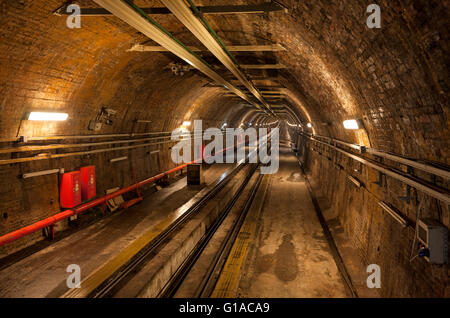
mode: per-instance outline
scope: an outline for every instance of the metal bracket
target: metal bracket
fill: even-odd
[[[398,198],[402,200],[408,202],[406,203],[410,204],[411,198],[411,186],[407,185],[406,194],[406,196],[399,196]]]
[[[51,224],[43,229],[43,233],[46,238],[50,241],[53,241],[55,237],[55,233],[54,228],[55,228],[55,224]]]
[[[54,14],[52,15],[60,16],[64,15],[66,12],[68,6],[74,3],[72,2],[74,1],[67,1],[64,3],[59,7],[52,12]]]
[[[366,147],[364,146],[360,146],[360,152],[361,154],[366,153]]]
[[[384,186],[383,185],[383,178],[384,174],[380,172],[378,172],[378,181],[372,182],[374,184],[378,185],[380,187]]]

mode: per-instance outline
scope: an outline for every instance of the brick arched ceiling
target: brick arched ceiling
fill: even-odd
[[[257,14],[208,15],[206,19],[227,45],[281,44],[286,50],[279,52],[235,53],[236,57],[241,64],[285,64],[285,69],[259,72],[268,77],[279,77],[279,83],[287,88],[286,102],[301,122],[313,122],[315,132],[352,142],[359,142],[354,132],[343,130],[342,121],[349,118],[362,118],[373,146],[380,149],[418,158],[449,163],[448,76],[448,19],[449,1],[435,0],[378,0],[382,13],[382,29],[369,29],[366,25],[366,8],[369,2],[349,0],[325,0],[301,1],[281,0],[289,11]],[[33,135],[86,133],[89,121],[97,115],[103,105],[118,111],[114,124],[105,128],[104,132],[127,132],[136,118],[151,120],[153,130],[171,130],[187,119],[203,118],[210,125],[218,125],[227,120],[237,123],[243,118],[262,119],[247,113],[253,109],[236,98],[225,97],[223,89],[211,85],[212,81],[197,71],[186,71],[183,76],[173,74],[168,64],[182,61],[170,53],[126,51],[136,44],[154,44],[151,40],[115,17],[83,17],[81,29],[66,28],[66,17],[51,14],[65,2],[58,0],[35,0],[7,1],[0,1],[0,19],[3,26],[0,32],[0,110],[0,127],[2,136],[6,138],[24,134]],[[70,121],[48,125],[28,122],[18,129],[25,112],[33,109],[65,110],[70,116]],[[155,19],[185,44],[201,46],[192,34],[172,15],[156,15]],[[263,1],[211,1],[194,1],[198,5],[258,4]],[[163,7],[159,1],[134,1],[141,7]],[[83,7],[98,7],[92,0],[76,1]],[[215,62],[211,54],[200,53],[208,61]]]

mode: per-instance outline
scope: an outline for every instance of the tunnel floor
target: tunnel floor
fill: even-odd
[[[317,217],[307,188],[296,158],[289,148],[283,147],[280,151],[280,167],[278,172],[272,176],[262,213],[262,217],[259,221],[261,229],[253,250],[248,256],[246,262],[247,268],[241,278],[236,297],[345,297],[349,296],[339,273]]]
[[[81,276],[85,277],[116,255],[144,233],[148,228],[165,218],[168,212],[180,207],[203,188],[202,186],[194,186],[186,187],[186,176],[165,188],[148,196],[142,203],[100,220],[94,224],[71,235],[30,256],[23,259],[0,271],[0,297],[39,297],[59,297],[67,291],[66,280],[68,275],[66,269],[69,264],[78,264],[81,269]],[[225,164],[215,164],[205,170],[204,177],[207,184],[217,179],[231,165]]]
[[[233,296],[246,298],[259,297],[327,297],[336,298],[353,296],[346,284],[320,223],[304,176],[299,165],[298,160],[291,148],[289,135],[286,130],[282,130],[281,135],[284,139],[281,144],[280,153],[280,164],[278,172],[268,176],[269,180],[260,215],[255,221],[256,235],[241,264],[237,287]],[[66,269],[69,264],[76,264],[81,267],[84,278],[108,262],[140,237],[150,228],[165,219],[173,211],[180,207],[201,190],[202,186],[187,186],[185,177],[165,188],[146,197],[142,203],[100,220],[94,224],[80,230],[32,255],[18,261],[0,271],[0,297],[59,297],[67,291],[66,281],[67,275]],[[364,269],[356,251],[351,249],[349,242],[339,229],[339,222],[326,216],[329,210],[325,210],[325,216],[338,246],[342,249],[345,266],[349,267],[350,278],[359,295],[365,297],[372,297],[377,295],[366,291]],[[211,184],[232,165],[226,164],[214,164],[204,171],[206,184]]]

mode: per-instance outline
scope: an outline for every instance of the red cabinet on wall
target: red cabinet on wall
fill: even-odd
[[[75,171],[73,172],[65,173],[61,176],[60,189],[60,204],[62,208],[71,208],[81,204],[81,199],[80,176],[80,171]]]
[[[80,168],[81,180],[81,193],[82,199],[83,201],[88,200],[96,196],[96,187],[95,170],[95,166],[88,166]]]

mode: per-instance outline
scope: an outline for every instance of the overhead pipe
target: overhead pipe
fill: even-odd
[[[170,130],[169,132],[157,132],[135,133],[128,133],[106,134],[80,135],[64,135],[42,136],[26,136],[26,141],[34,141],[55,140],[78,139],[104,138],[123,137],[127,137],[134,138],[132,137],[142,136],[162,134],[171,134]],[[0,138],[0,142],[18,142],[23,141],[23,137],[5,138]]]
[[[241,70],[238,63],[232,54],[228,50],[225,45],[203,17],[202,17],[200,12],[191,0],[188,1],[191,7],[191,9],[184,0],[161,0],[164,5],[181,21],[221,63],[255,96],[257,100],[263,104],[275,117],[277,117],[263,97],[258,89],[247,79],[245,74]],[[199,18],[197,20],[196,14]]]
[[[351,148],[359,151],[362,153],[366,153],[370,154],[390,160],[408,166],[415,168],[434,175],[439,176],[443,178],[450,179],[450,171],[446,170],[427,164],[419,162],[415,160],[398,155],[389,153],[372,148],[368,148],[357,144],[348,143],[340,140],[324,136],[318,135],[312,135],[306,134],[311,138],[315,139],[318,138],[322,138],[330,142],[338,143]]]
[[[144,180],[101,197],[80,205],[72,209],[66,210],[62,212],[15,231],[9,233],[0,237],[0,246],[2,246],[30,234],[47,227],[54,225],[54,224],[72,216],[78,214],[96,206],[103,204],[112,199],[118,196],[135,190],[149,183],[154,182],[168,175],[184,168],[189,164],[195,163],[195,159],[194,161],[180,165],[174,168]]]
[[[58,154],[46,153],[42,155],[32,156],[19,158],[9,159],[0,159],[0,165],[29,162],[33,161],[54,159],[58,158],[62,158],[74,156],[78,156],[92,154],[96,154],[115,151],[120,150],[126,150],[139,148],[162,144],[173,143],[177,140],[164,140],[166,141],[153,142],[141,144],[130,146],[126,146],[110,148],[105,148],[93,150],[81,151],[65,153]]]
[[[404,183],[445,203],[450,205],[450,197],[447,190],[440,188],[428,185],[419,179],[411,177],[403,173],[398,172],[386,166],[368,159],[365,159],[360,156],[356,155],[337,147],[325,142],[315,139],[307,134],[300,132],[301,135],[315,142],[322,144],[339,152],[353,159],[386,175],[391,177]]]
[[[265,110],[238,88],[218,74],[210,65],[181,42],[149,16],[141,9],[133,3],[129,3],[122,0],[92,0],[96,3],[106,9],[114,15],[125,22],[154,41],[182,59],[187,63],[191,65],[218,83],[227,88],[238,96],[259,109]]]
[[[47,227],[52,226],[56,223],[72,216],[78,214],[96,206],[106,203],[107,201],[125,193],[137,190],[143,186],[161,179],[164,177],[182,169],[186,167],[190,164],[201,162],[203,159],[197,159],[187,163],[183,164],[169,170],[126,187],[118,190],[114,192],[93,200],[82,204],[72,209],[69,209],[57,214],[27,226],[4,235],[0,237],[0,247],[19,239],[25,236]],[[234,147],[233,145],[216,152],[217,153],[224,152]],[[236,145],[236,146],[246,142],[244,140]],[[272,133],[268,133],[268,137],[269,139]]]

